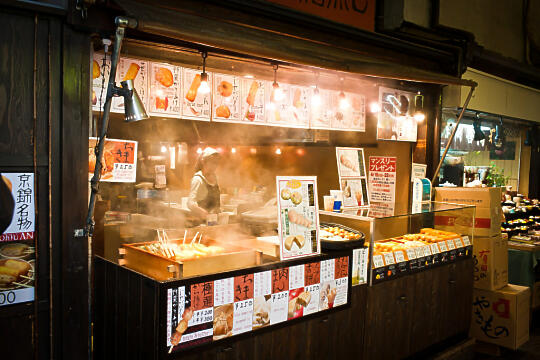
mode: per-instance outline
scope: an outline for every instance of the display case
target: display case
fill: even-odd
[[[472,248],[475,211],[475,206],[469,206],[438,202],[429,202],[419,205],[407,206],[397,203],[394,209],[377,206],[358,209],[343,210],[339,212],[320,211],[321,222],[338,222],[366,233],[366,242],[369,241],[369,284],[374,284],[387,280],[472,256]]]

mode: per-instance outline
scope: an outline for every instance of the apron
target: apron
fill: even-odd
[[[203,176],[197,174],[203,181],[207,189],[207,194],[206,198],[197,202],[198,206],[204,209],[210,213],[219,213],[220,209],[220,190],[218,184],[214,185],[210,185]]]

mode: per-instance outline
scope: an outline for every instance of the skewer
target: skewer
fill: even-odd
[[[182,243],[184,246],[185,242],[187,235],[187,229],[185,229],[185,230],[183,241]]]
[[[35,286],[20,283],[16,282],[12,282],[12,284],[19,286],[30,288],[32,288]]]
[[[174,344],[173,346],[172,344],[168,352],[170,354],[171,353],[173,348],[174,348]]]
[[[199,238],[198,242],[200,245],[201,240],[203,236],[202,233]]]
[[[198,231],[190,243],[190,244],[194,244],[193,243],[196,239],[199,234],[199,233]]]
[[[20,275],[20,277],[28,280],[34,280],[34,278],[22,275]]]

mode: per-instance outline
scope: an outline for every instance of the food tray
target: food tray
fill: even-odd
[[[140,246],[152,244],[156,242],[144,242],[138,243],[122,244],[120,251],[123,257],[119,262],[129,268],[160,281],[175,279],[180,279],[188,277],[211,274],[253,266],[262,264],[262,254],[259,250],[248,249],[212,240],[206,240],[202,242],[206,245],[216,245],[225,248],[225,253],[222,253],[184,261],[178,261],[141,249]],[[170,241],[173,243],[182,241]]]
[[[321,223],[320,228],[322,229],[330,227],[337,227],[358,235],[359,235],[359,239],[354,240],[332,241],[328,240],[320,239],[321,243],[321,250],[339,250],[352,248],[363,247],[365,239],[365,235],[364,233],[345,226],[340,224],[332,223]]]

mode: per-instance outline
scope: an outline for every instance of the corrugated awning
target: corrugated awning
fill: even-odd
[[[397,58],[395,62],[380,59],[368,55],[365,50],[339,46],[339,44],[331,44],[320,41],[293,36],[273,30],[267,30],[236,22],[208,17],[203,13],[197,13],[166,7],[164,1],[150,4],[133,0],[115,0],[129,15],[138,20],[138,31],[234,52],[283,62],[368,76],[399,80],[450,85],[460,85],[475,87],[477,82],[400,64]]]

